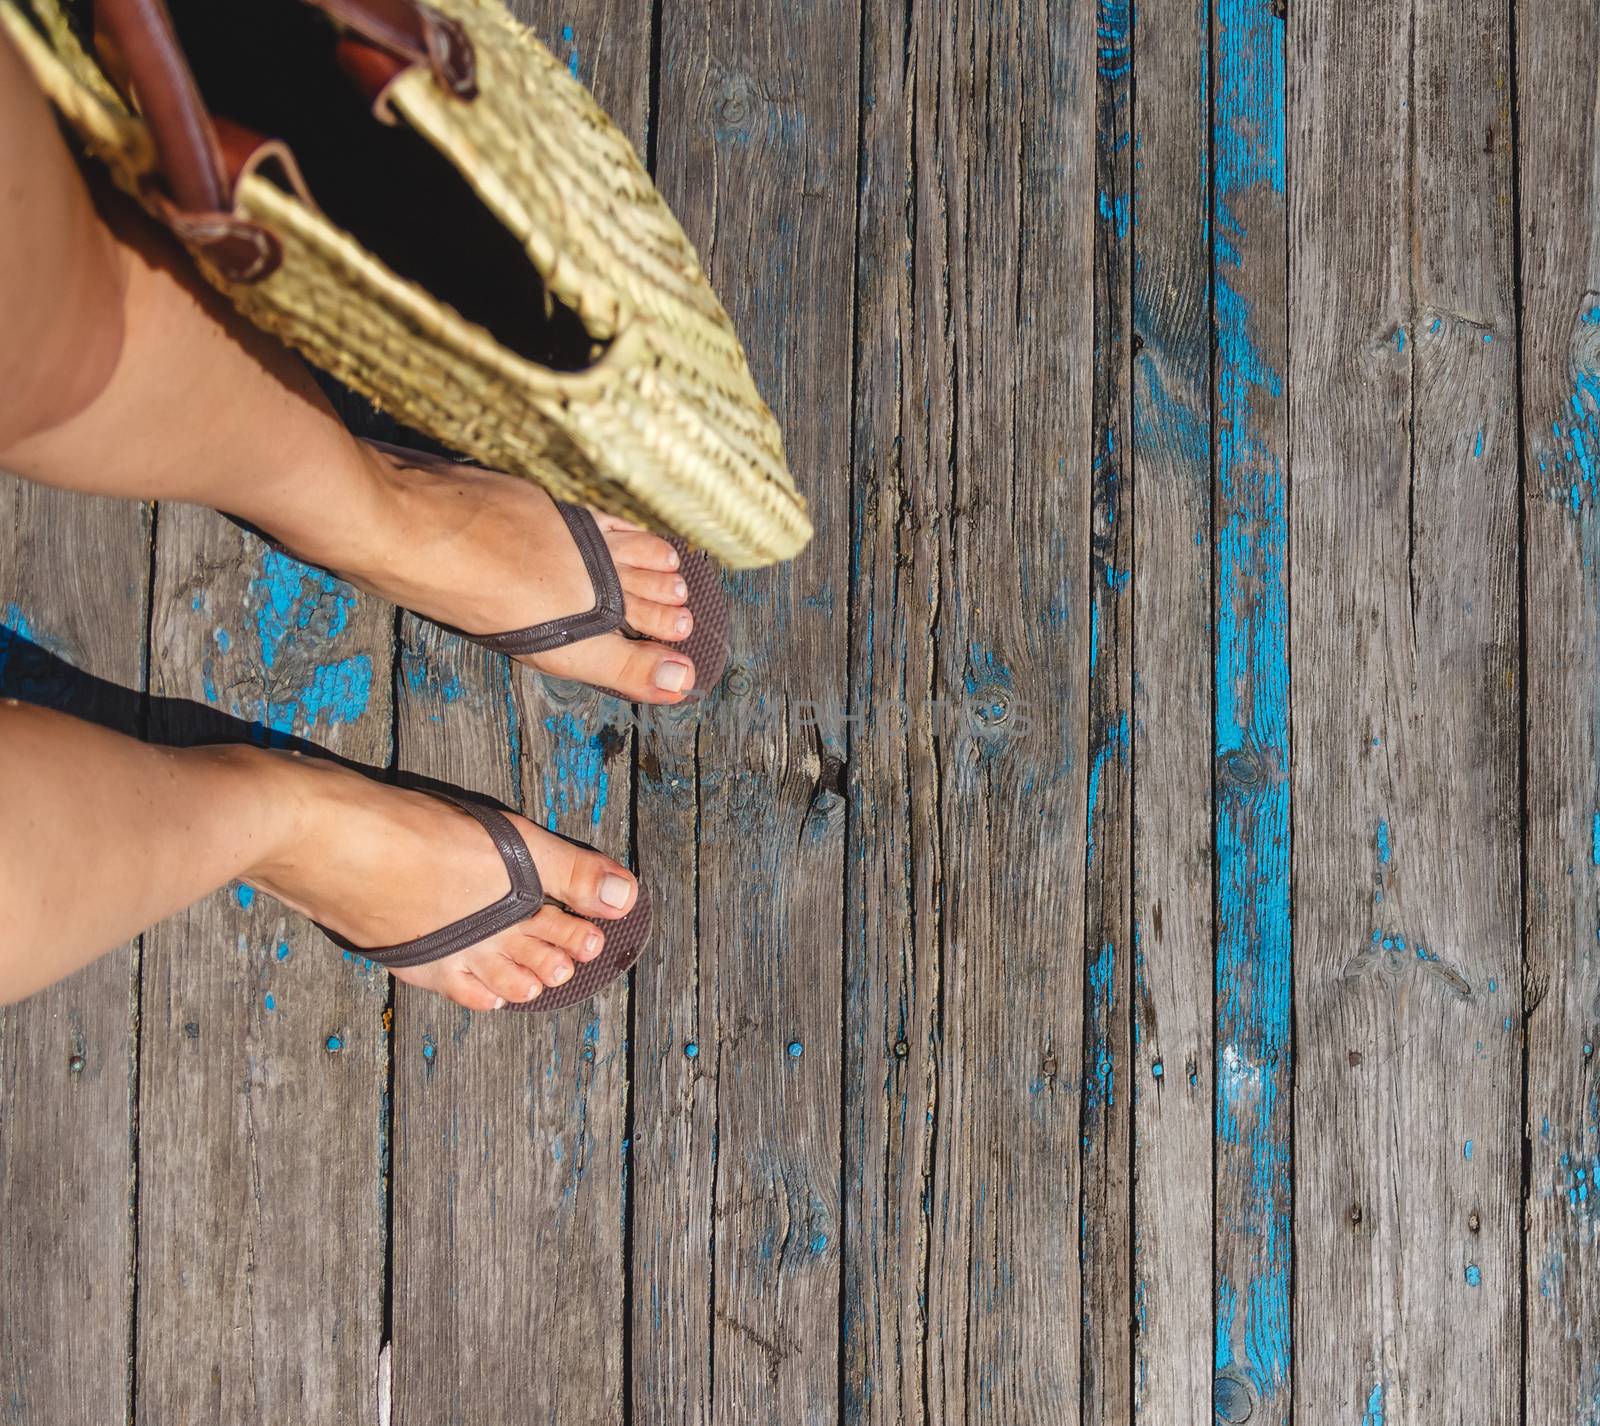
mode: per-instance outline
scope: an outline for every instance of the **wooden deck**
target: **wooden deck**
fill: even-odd
[[[740,656],[708,719],[652,718],[538,680],[278,557],[208,512],[108,505],[0,485],[0,687],[174,739],[268,726],[365,762],[449,776],[609,848],[632,848],[657,891],[659,954],[597,1004],[550,1019],[468,1016],[339,957],[301,920],[231,887],[0,1020],[0,1413],[7,1423],[873,1423],[1282,1423],[1408,1426],[1600,1423],[1600,64],[1594,0],[1170,0],[915,4],[521,3],[647,154],[741,327],[815,509],[818,539],[792,567],[729,579]]]

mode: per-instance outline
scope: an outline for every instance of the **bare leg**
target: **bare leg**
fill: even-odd
[[[477,634],[517,628],[589,607],[592,600],[581,560],[550,498],[534,486],[502,475],[455,469],[446,474],[401,469],[348,434],[295,357],[237,317],[223,300],[190,275],[187,259],[125,199],[96,191],[98,211],[48,111],[10,45],[0,36],[0,308],[7,316],[0,333],[0,467],[49,485],[134,498],[188,501],[226,511],[266,529],[294,551],[397,603]],[[637,642],[611,635],[525,661],[555,675],[618,689],[641,702],[675,703],[694,685],[692,663],[665,644]],[[609,517],[600,517],[623,583],[630,625],[654,639],[679,641],[691,627],[675,553],[666,542]]]
[[[160,918],[236,878],[244,879],[363,945],[389,945],[427,933],[503,896],[508,882],[500,859],[477,822],[439,799],[378,784],[331,764],[243,746],[178,750],[154,748],[58,713],[0,702],[0,896],[0,1004],[14,1002],[71,973]],[[480,1010],[530,998],[570,978],[574,960],[590,960],[602,950],[601,934],[590,922],[547,905],[536,917],[477,946],[398,977]],[[626,869],[516,818],[548,893],[586,916],[614,920],[631,906],[637,889]]]
[[[348,437],[297,364],[181,277],[161,241],[124,209],[115,234],[100,219],[45,106],[6,39],[0,43],[0,467],[64,488],[206,503],[244,516],[377,591],[472,630],[512,627],[585,605],[584,593],[561,572],[576,554],[541,552],[541,539],[559,518],[543,493],[507,478],[465,473],[444,478],[394,470]],[[417,937],[499,898],[507,888],[503,864],[480,826],[439,799],[387,787],[330,765],[249,748],[158,750],[61,715],[3,702],[0,709],[0,1002],[14,1001],[68,974],[148,924],[238,876],[365,946]],[[601,933],[590,922],[548,906],[534,918],[460,954],[400,975],[477,1010],[531,998],[600,952]],[[637,887],[624,868],[517,819],[548,892],[584,916],[614,920],[632,906]],[[551,666],[565,676],[643,687],[673,656],[659,645],[607,650],[596,640],[586,665]],[[638,591],[665,544],[614,525],[608,538],[623,565],[631,618],[671,614]],[[499,608],[485,588],[516,591],[536,608]],[[572,600],[540,612],[539,599]]]

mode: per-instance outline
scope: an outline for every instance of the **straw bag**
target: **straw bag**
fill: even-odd
[[[792,557],[812,533],[771,413],[756,390],[738,339],[691,246],[627,141],[565,67],[493,0],[170,0],[97,0],[94,36],[72,0],[0,0],[0,21],[60,113],[117,181],[181,239],[205,276],[246,316],[403,421],[481,463],[535,480],[563,500],[589,504],[682,536],[736,568]]]

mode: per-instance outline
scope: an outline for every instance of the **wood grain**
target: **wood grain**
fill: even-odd
[[[1600,1201],[1600,953],[1600,594],[1596,584],[1600,435],[1600,18],[1591,6],[1520,4],[1516,10],[1520,232],[1522,419],[1524,462],[1526,737],[1526,925],[1527,1166],[1523,1273],[1526,1421],[1540,1425],[1600,1420],[1600,1257],[1595,1230]]]
[[[1134,491],[1131,434],[1131,283],[1134,260],[1133,5],[1126,0],[1099,0],[1096,29],[1093,423],[1090,470],[1091,520],[1085,595],[1090,620],[1085,857],[1084,1002],[1086,1009],[1082,1071],[1080,1248],[1084,1294],[1082,1420],[1117,1424],[1131,1419],[1132,1301],[1132,973],[1135,950],[1131,917],[1133,770],[1130,721],[1134,658]]]
[[[850,643],[849,696],[852,713],[848,794],[844,1171],[845,1193],[841,1419],[851,1424],[925,1421],[930,1329],[926,1291],[933,1243],[929,1193],[939,1116],[940,990],[945,950],[941,923],[940,752],[947,724],[935,714],[935,629],[945,531],[939,475],[948,476],[949,413],[942,374],[948,355],[939,312],[928,294],[942,267],[925,230],[940,195],[929,181],[917,182],[909,116],[918,112],[923,47],[907,43],[899,7],[868,4],[863,31],[855,344],[857,367],[852,451],[851,578],[843,603],[856,629]]]
[[[1214,335],[1214,815],[1216,871],[1215,994],[1215,1415],[1225,1422],[1288,1423],[1292,1412],[1293,1368],[1291,1335],[1293,1015],[1291,1010],[1289,492],[1285,224],[1285,134],[1287,101],[1284,22],[1272,0],[1218,0],[1212,11],[1212,315]]]
[[[590,1002],[556,1013],[474,1014],[405,985],[396,987],[394,1084],[397,1121],[392,1279],[394,1426],[501,1420],[509,1410],[529,1419],[608,1422],[622,1419],[626,1368],[625,1209],[629,989],[623,981]],[[396,699],[399,767],[519,807],[534,821],[627,861],[631,799],[626,708],[585,688],[555,684],[407,615],[402,620]],[[559,20],[518,7],[542,39],[573,66],[637,145],[644,140],[650,42],[647,14],[618,0],[568,5]],[[672,885],[656,870],[672,863],[660,854],[640,871],[651,880],[657,923],[648,957],[666,952],[660,919],[672,900]]]
[[[1133,803],[1133,1053],[1130,1076],[1134,1123],[1133,1416],[1160,1426],[1211,1426],[1212,1416],[1212,1187],[1210,1174],[1213,1066],[1211,628],[1211,345],[1206,14],[1199,6],[1162,2],[1139,6],[1135,18],[1136,109],[1134,117],[1132,439],[1134,560]]]
[[[1299,1321],[1340,1323],[1305,1339],[1297,1362],[1297,1407],[1313,1419],[1374,1412],[1389,1426],[1452,1418],[1515,1421],[1520,1409],[1518,1216],[1522,1001],[1519,991],[1518,536],[1508,10],[1501,4],[1429,2],[1352,11],[1292,8],[1290,47],[1300,69],[1291,141],[1293,555],[1297,1012],[1304,1028],[1297,1099],[1297,1297]]]
[[[937,605],[921,612],[934,631],[933,691],[950,712],[937,743],[940,969],[924,1409],[929,1420],[1078,1420],[1082,1381],[1080,1223],[1081,1070],[1084,1054],[1084,847],[1077,829],[1087,826],[1090,512],[1094,258],[1094,12],[1088,7],[1049,4],[1006,14],[980,5],[915,11],[909,33],[916,83],[908,124],[916,224],[911,258],[916,344],[903,357],[912,372],[901,425],[923,424],[927,466],[908,478],[933,484],[939,546]]]
[[[840,1114],[845,735],[837,721],[844,696],[847,639],[832,602],[846,598],[853,216],[856,170],[859,9],[839,2],[804,8],[667,3],[662,8],[657,180],[699,249],[749,350],[756,381],[787,431],[790,458],[813,512],[817,538],[793,565],[730,580],[737,664],[725,715],[699,734],[696,958],[710,979],[715,1008],[703,1053],[719,1080],[711,1144],[714,1160],[709,1362],[712,1420],[738,1419],[756,1402],[773,1420],[823,1420],[837,1412],[840,1267]],[[654,1384],[635,1378],[637,1404],[654,1400]],[[652,1122],[643,1100],[638,1123]]]
[[[244,886],[223,889],[147,933],[141,1030],[138,1360],[140,1421],[343,1422],[373,1411],[383,1323],[388,1107],[387,976],[341,955],[308,921]],[[332,577],[277,553],[208,510],[163,505],[158,526],[152,626],[156,737],[179,742],[216,738],[207,717],[225,713],[268,744],[298,736],[380,769],[390,761],[392,611]]]
[[[135,1038],[138,1010],[138,943],[103,957],[74,976],[16,1006],[0,1007],[0,1301],[0,1419],[22,1426],[60,1422],[125,1420],[130,1410],[133,1245]],[[110,722],[131,704],[76,680],[75,670],[136,693],[144,686],[150,513],[143,505],[64,494],[0,475],[0,695]]]

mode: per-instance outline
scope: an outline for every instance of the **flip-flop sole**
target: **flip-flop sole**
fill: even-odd
[[[635,906],[625,917],[613,922],[594,922],[605,934],[605,944],[599,957],[587,963],[574,961],[574,975],[567,983],[555,988],[548,987],[532,1001],[506,1005],[505,1009],[524,1012],[556,1011],[592,998],[613,984],[636,964],[648,944],[652,922],[650,899],[644,884],[640,881]]]

